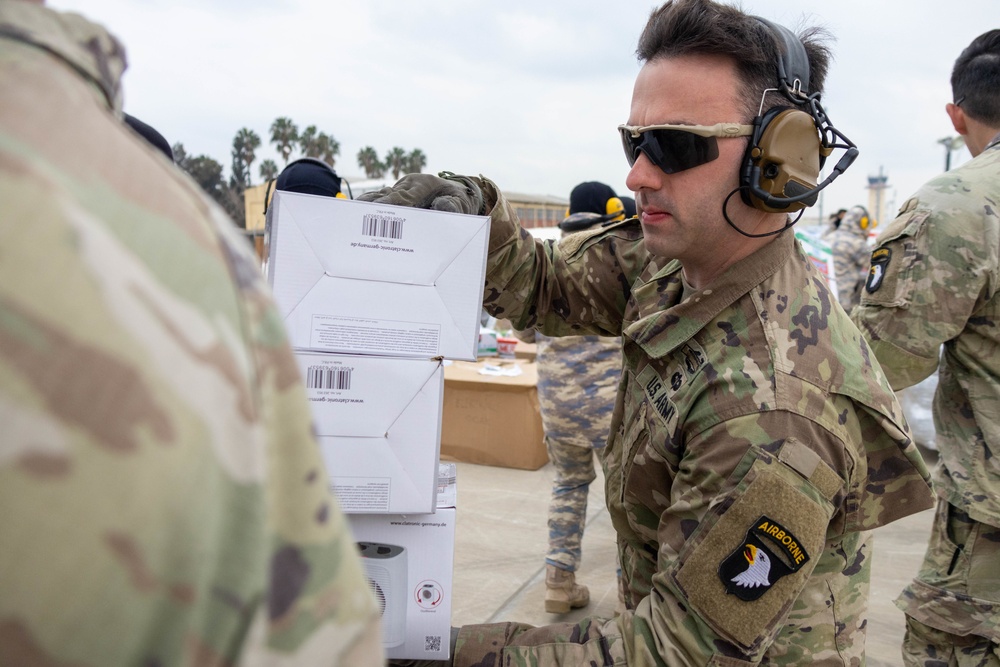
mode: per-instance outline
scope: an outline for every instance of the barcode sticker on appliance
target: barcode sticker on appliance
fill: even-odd
[[[351,385],[351,379],[353,368],[314,365],[308,367],[306,375],[306,386],[310,389],[324,389],[349,390]]]
[[[402,239],[403,225],[404,219],[394,216],[379,214],[365,214],[363,217],[363,223],[362,234],[366,236],[385,238],[398,239]]]

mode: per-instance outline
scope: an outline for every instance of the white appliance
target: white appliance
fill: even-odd
[[[399,646],[406,640],[406,609],[408,597],[406,550],[402,546],[371,542],[357,542],[368,581],[380,609],[382,619],[383,645],[387,648]]]

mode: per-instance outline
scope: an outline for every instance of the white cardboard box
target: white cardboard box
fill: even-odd
[[[348,513],[432,513],[435,509],[440,442],[443,388],[442,361],[436,360],[307,353],[297,352],[295,356],[304,378],[320,446],[333,489],[343,510]]]
[[[451,603],[456,511],[454,505],[455,463],[441,463],[442,477],[450,470],[450,486],[442,480],[436,513],[420,515],[349,515],[348,519],[360,550],[366,575],[382,613],[383,644],[388,658],[404,659],[447,660],[450,656]]]
[[[476,358],[489,232],[489,218],[277,191],[267,212],[269,247],[265,270],[294,348],[328,352],[469,360]]]

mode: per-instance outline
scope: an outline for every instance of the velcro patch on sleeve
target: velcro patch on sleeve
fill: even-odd
[[[801,592],[823,549],[832,506],[822,506],[796,485],[796,480],[808,484],[799,475],[784,467],[786,476],[758,465],[756,475],[743,492],[709,529],[700,542],[684,559],[674,578],[694,611],[722,637],[747,651],[752,651],[775,633],[783,617]]]

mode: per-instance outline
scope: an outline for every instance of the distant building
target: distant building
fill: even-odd
[[[550,227],[556,227],[568,214],[569,202],[568,198],[545,195],[537,195],[504,191],[504,196],[515,209],[522,226],[527,229]]]
[[[867,210],[876,223],[880,223],[885,219],[886,193],[888,186],[888,176],[884,174],[882,167],[880,167],[878,176],[868,176],[868,201]],[[874,225],[871,230],[874,231]]]

